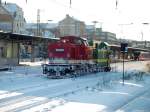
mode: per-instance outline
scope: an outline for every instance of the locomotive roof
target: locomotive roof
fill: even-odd
[[[86,38],[75,36],[64,36],[60,38],[75,38],[80,39],[86,41],[84,40],[88,40]]]

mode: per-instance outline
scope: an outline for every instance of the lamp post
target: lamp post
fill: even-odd
[[[126,51],[127,53],[127,48],[128,44],[126,43],[121,43],[121,51],[123,55],[123,74],[122,78],[123,84],[124,86],[124,58]]]
[[[49,34],[48,33],[49,37],[51,32],[50,29],[52,28],[48,27],[49,25],[50,27],[50,22],[54,20],[47,20],[47,27],[46,31],[47,30]]]
[[[94,33],[93,40],[96,39],[96,23],[97,25],[98,21],[93,21],[94,25]]]
[[[37,9],[37,35],[35,36],[40,36],[40,9]]]
[[[12,17],[12,28],[11,32],[14,33],[14,19]]]
[[[121,46],[121,49],[120,49],[122,53],[122,55],[123,61],[122,59],[123,65],[123,69],[122,80],[124,86],[124,80],[125,76],[124,69],[124,65],[125,53],[128,52],[127,49],[128,43],[124,42],[122,42],[120,46]],[[132,25],[134,23],[131,23],[127,24],[118,24],[121,26],[121,30],[122,30],[121,32],[123,36],[123,27],[123,26],[128,25]],[[124,40],[124,37],[123,38]]]
[[[143,30],[141,30],[141,41],[143,41],[143,37],[144,33],[143,35]],[[145,23],[147,22],[141,24],[144,25],[142,26],[149,25],[150,23]]]

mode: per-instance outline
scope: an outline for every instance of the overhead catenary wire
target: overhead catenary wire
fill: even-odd
[[[118,0],[116,0],[116,11],[118,8]]]
[[[96,15],[92,14],[87,13],[89,14],[87,14],[81,10],[72,6],[74,5],[71,3],[73,3],[72,0],[69,0],[69,7],[70,12],[75,12],[73,13],[84,15],[84,17],[90,18],[88,17],[94,17]],[[67,1],[66,3],[58,2],[58,0],[49,0],[54,3],[55,3],[60,6],[66,8],[68,8],[68,7],[67,3],[68,5]]]
[[[75,7],[76,6],[72,4],[74,3],[73,0],[67,0],[62,2],[58,0],[50,0],[47,2],[53,2],[53,3],[62,7],[66,8],[66,10],[69,10],[65,13],[68,14],[71,16],[77,15],[76,16],[75,18],[78,18],[77,14],[78,15],[84,15],[84,18],[91,18],[90,22],[89,20],[88,22],[92,23],[92,21],[95,20],[100,21],[98,20],[103,21],[103,23],[105,23],[103,19],[104,18],[100,18],[94,19],[92,20],[92,18],[97,17],[97,14],[99,14],[94,12],[92,13],[90,12],[88,13],[84,11],[84,13],[82,9]],[[114,0],[116,1],[116,7],[118,10],[118,0]],[[82,21],[82,20],[80,17],[79,19]]]

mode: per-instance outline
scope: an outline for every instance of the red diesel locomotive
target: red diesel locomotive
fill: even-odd
[[[44,65],[43,66],[43,73],[48,75],[47,76],[50,78],[62,78],[64,77],[81,75],[89,73],[96,71],[94,70],[98,71],[98,67],[94,60],[93,59],[93,48],[89,46],[86,39],[80,37],[72,36],[63,36],[65,37],[61,37],[57,42],[49,44],[48,49],[49,63]]]

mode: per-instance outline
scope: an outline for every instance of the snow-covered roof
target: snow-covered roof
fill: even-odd
[[[59,25],[56,23],[40,23],[40,27],[42,28],[49,29],[57,27]],[[37,23],[27,23],[26,25],[26,29],[31,29],[29,28],[36,29],[37,27]]]

